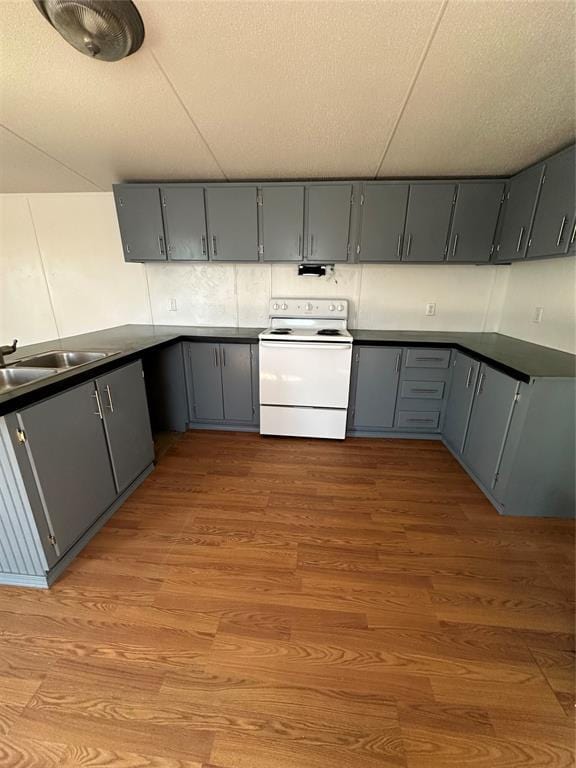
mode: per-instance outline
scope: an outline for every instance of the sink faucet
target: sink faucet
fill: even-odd
[[[0,368],[6,367],[5,366],[4,356],[12,354],[16,351],[18,341],[15,339],[11,345],[4,346],[0,347]]]

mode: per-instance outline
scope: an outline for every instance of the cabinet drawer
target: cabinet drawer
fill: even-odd
[[[442,400],[444,393],[444,381],[404,381],[401,386],[400,397],[405,398],[430,399]]]
[[[406,350],[405,365],[406,368],[422,367],[425,368],[448,368],[450,360],[451,349],[437,349],[413,348]]]
[[[434,430],[438,428],[440,416],[440,411],[399,411],[397,415],[396,426],[408,429],[430,429]]]

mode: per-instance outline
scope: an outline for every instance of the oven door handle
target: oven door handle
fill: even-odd
[[[328,343],[306,342],[301,343],[295,342],[271,342],[262,340],[259,345],[265,348],[288,349],[330,349],[347,350],[352,348],[352,343],[340,343],[334,342]]]

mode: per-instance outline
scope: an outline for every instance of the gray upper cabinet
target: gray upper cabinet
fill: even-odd
[[[410,185],[408,206],[406,219],[402,260],[416,262],[436,262],[445,260],[451,215],[455,192],[455,184],[434,184],[414,184]]]
[[[246,422],[251,423],[254,419],[254,414],[252,376],[252,356],[250,344],[239,344],[233,343],[220,345],[224,418],[228,421]]]
[[[353,429],[381,429],[392,428],[394,424],[395,409],[402,355],[402,349],[397,347],[373,347],[363,346],[358,349],[355,355],[355,365],[356,371],[352,421]]]
[[[515,397],[520,384],[514,379],[482,363],[480,370],[463,454],[464,460],[474,474],[487,490],[494,488],[515,401]]]
[[[114,190],[114,195],[125,261],[143,262],[148,261],[166,261],[167,255],[160,201],[160,192],[157,186],[115,185]]]
[[[496,250],[496,262],[506,262],[525,258],[529,235],[537,200],[544,166],[540,164],[532,167],[515,176],[509,183],[507,187],[502,226],[500,232],[500,240]]]
[[[90,381],[66,392],[25,409],[18,414],[18,420],[26,436],[26,449],[41,495],[45,514],[56,541],[55,547],[59,557],[65,553],[112,503],[117,496],[104,429],[94,383]]]
[[[129,365],[115,370],[96,380],[116,485],[118,493],[122,493],[154,460],[154,449],[141,362],[137,361]]]
[[[303,257],[304,239],[304,186],[284,185],[282,186],[267,186],[262,189],[262,204],[261,208],[263,257],[264,261],[278,262],[301,261]]]
[[[489,261],[492,254],[496,227],[504,193],[504,182],[477,182],[475,183],[462,183],[458,185],[447,257],[447,261],[480,263]]]
[[[257,214],[257,188],[253,186],[222,186],[218,187],[207,187],[205,193],[210,259],[216,261],[249,262],[259,260]]]
[[[220,344],[199,342],[187,344],[188,360],[188,369],[187,367],[190,411],[191,419],[203,421],[219,421],[224,419],[220,350]]]
[[[166,247],[168,260],[175,261],[206,261],[208,257],[206,224],[204,198],[204,190],[200,187],[193,187],[186,185],[166,185],[161,188],[161,193],[166,239]]]
[[[409,188],[408,184],[365,184],[363,192],[361,236],[359,262],[387,262],[400,261],[402,253],[404,229]]]
[[[480,364],[471,358],[458,351],[454,355],[454,359],[452,367],[452,375],[443,428],[443,435],[446,442],[457,454],[461,454],[463,449],[471,411]]]
[[[575,196],[575,148],[573,146],[546,161],[540,194],[528,246],[527,257],[532,258],[565,254],[576,239]]]
[[[353,186],[349,184],[334,184],[330,185],[316,185],[308,187],[308,222],[307,253],[306,257],[308,261],[325,263],[344,262],[348,260],[350,248],[350,222]]]

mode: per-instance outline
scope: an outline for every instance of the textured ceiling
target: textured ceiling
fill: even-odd
[[[0,192],[73,191],[108,189],[114,181],[129,179],[221,179],[353,176],[357,177],[510,173],[573,140],[575,112],[575,4],[570,0],[399,0],[340,2],[216,2],[136,0],[146,26],[146,40],[140,52],[116,64],[93,61],[71,49],[40,15],[31,0],[0,0],[0,125]]]

